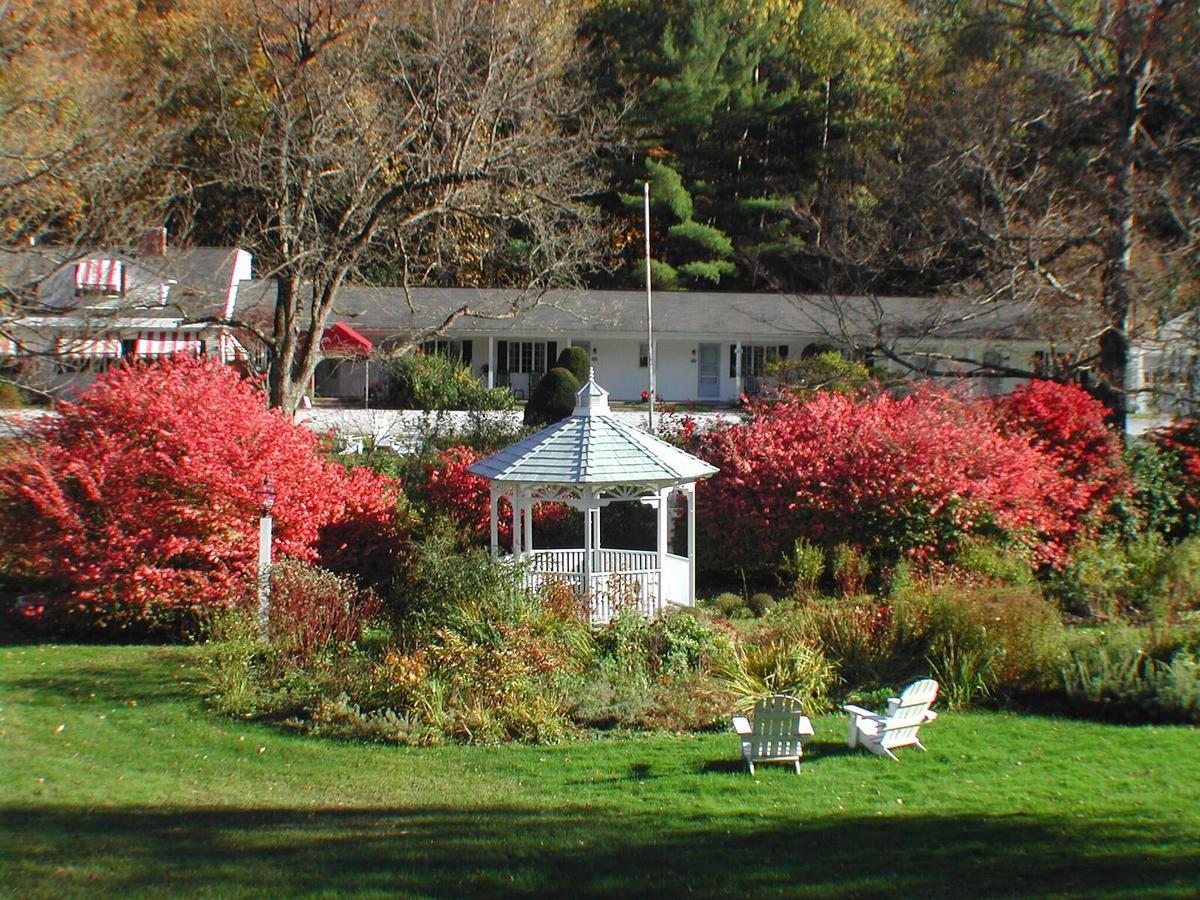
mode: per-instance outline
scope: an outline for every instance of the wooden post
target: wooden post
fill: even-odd
[[[658,492],[657,519],[657,549],[658,587],[657,593],[658,607],[660,611],[665,600],[664,583],[665,579],[664,573],[667,550],[667,538],[669,529],[668,506],[668,498],[672,488],[661,488]]]
[[[584,579],[583,594],[590,596],[592,592],[593,558],[592,517],[592,507],[593,493],[589,490],[583,493],[582,499],[584,506],[584,568],[583,575]]]
[[[688,566],[688,592],[687,605],[695,606],[695,485],[691,484],[686,487],[687,513],[687,544]]]
[[[490,531],[490,541],[491,553],[494,558],[499,556],[499,541],[498,518],[499,510],[498,506],[499,496],[499,491],[495,483],[492,483],[490,487],[489,513]]]
[[[488,336],[488,359],[487,368],[486,387],[489,389],[495,388],[496,384],[495,374],[496,370],[496,340],[494,336]]]
[[[515,560],[520,558],[521,529],[520,506],[520,491],[519,486],[514,485],[511,499],[512,527],[512,555]]]
[[[265,637],[269,618],[271,559],[272,517],[267,513],[263,513],[260,518],[257,582],[258,618]]]
[[[523,554],[527,554],[533,551],[532,528],[532,513],[533,503],[531,499],[523,511]]]

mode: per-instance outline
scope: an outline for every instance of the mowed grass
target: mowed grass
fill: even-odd
[[[930,753],[906,751],[900,764],[844,749],[841,718],[820,719],[799,778],[786,767],[763,767],[754,779],[743,771],[732,734],[615,736],[548,747],[521,746],[404,748],[317,740],[219,716],[204,707],[199,667],[204,648],[25,646],[0,649],[0,892],[15,896],[124,895],[595,895],[804,896],[1193,895],[1200,891],[1200,731],[1185,727],[1130,727],[994,713],[945,714],[925,730]]]

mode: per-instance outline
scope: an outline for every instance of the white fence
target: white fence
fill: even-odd
[[[608,621],[621,609],[634,607],[645,616],[655,616],[668,603],[690,605],[688,594],[688,560],[684,557],[667,555],[663,572],[658,571],[657,554],[652,551],[601,549],[594,552],[590,584],[585,572],[585,551],[581,549],[535,550],[521,558],[526,565],[526,584],[530,589],[539,590],[557,583],[585,600],[592,622],[603,623]],[[663,598],[659,598],[660,578],[663,585]]]

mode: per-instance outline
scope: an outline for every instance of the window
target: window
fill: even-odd
[[[649,368],[649,347],[648,343],[641,343],[639,346],[639,368]]]
[[[544,373],[547,368],[548,347],[545,341],[509,341],[507,346],[508,356],[508,371],[512,373]]]
[[[761,377],[766,374],[766,367],[771,363],[788,358],[788,346],[782,345],[743,344],[741,348],[742,356],[742,376]],[[736,345],[731,345],[730,364],[730,377],[736,377]]]

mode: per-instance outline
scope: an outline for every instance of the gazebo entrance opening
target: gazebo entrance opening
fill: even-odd
[[[607,621],[622,606],[634,606],[646,615],[658,614],[668,604],[692,606],[695,598],[695,482],[717,472],[713,466],[614,417],[608,407],[607,393],[595,383],[593,375],[578,393],[574,413],[569,417],[467,468],[490,481],[491,552],[500,557],[500,498],[507,498],[510,504],[513,560],[526,564],[530,586],[539,588],[555,581],[586,598],[593,621]],[[615,503],[644,503],[655,510],[654,549],[633,550],[604,547],[601,512]],[[582,511],[582,547],[562,549],[534,548],[533,507],[542,502],[562,503]],[[675,517],[681,510],[686,519],[686,538],[679,550],[669,545]]]
[[[526,564],[527,586],[535,590],[556,583],[587,599],[593,621],[608,621],[620,608],[632,606],[645,615],[654,616],[668,604],[693,605],[695,593],[694,538],[695,532],[694,484],[665,488],[626,486],[610,489],[567,491],[558,486],[514,485],[510,491],[493,485],[491,498],[492,554],[500,557],[499,528],[499,499],[504,496],[511,504],[512,560]],[[618,503],[642,503],[654,510],[656,547],[650,550],[613,548],[603,546],[603,511]],[[559,502],[583,511],[582,548],[538,549],[533,546],[533,505],[544,502]],[[683,546],[675,547],[672,537],[678,519],[686,516],[686,533],[680,536]]]

